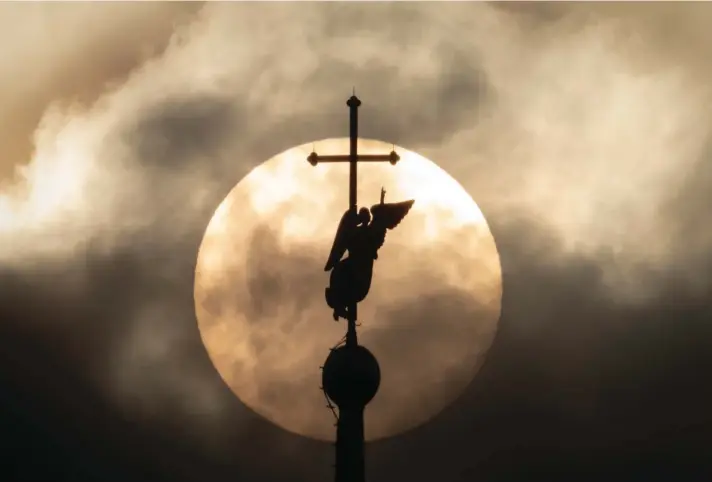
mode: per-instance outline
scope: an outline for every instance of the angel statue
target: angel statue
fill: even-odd
[[[350,307],[363,300],[369,292],[372,279],[374,261],[378,259],[378,250],[383,246],[387,230],[394,228],[405,218],[415,201],[411,200],[395,203],[384,203],[386,191],[382,188],[380,202],[369,209],[363,206],[357,213],[355,209],[348,209],[341,218],[329,257],[324,270],[331,271],[329,287],[325,288],[325,295],[328,306],[333,309],[333,317],[336,322],[340,317],[347,319]],[[347,250],[349,255],[342,259]]]

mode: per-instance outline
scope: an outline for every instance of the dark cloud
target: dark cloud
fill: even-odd
[[[438,64],[438,76],[409,80],[404,84],[400,78],[398,65],[374,62],[365,69],[346,61],[333,61],[318,67],[309,81],[319,88],[326,90],[340,79],[351,79],[359,94],[368,100],[359,113],[370,121],[361,127],[361,135],[368,138],[387,140],[399,145],[420,146],[437,145],[451,136],[455,126],[462,128],[471,127],[476,123],[479,109],[489,93],[485,75],[471,57],[441,46],[443,53],[433,52]],[[334,114],[325,114],[325,122],[343,126],[342,130],[332,133],[333,137],[346,135],[348,131],[342,113],[333,108],[343,103],[342,97],[346,90],[322,108]],[[303,140],[308,141],[311,137],[305,136]]]
[[[708,152],[678,166],[686,172],[678,188],[666,192],[654,234],[627,229],[641,253],[669,234],[666,253],[673,253],[660,265],[628,263],[631,254],[613,243],[589,249],[570,249],[571,226],[551,223],[545,208],[516,211],[503,208],[503,195],[528,198],[527,174],[545,171],[578,189],[594,174],[569,177],[537,159],[544,145],[498,137],[495,150],[474,129],[512,104],[526,113],[537,109],[515,98],[503,75],[529,76],[530,92],[553,91],[545,106],[566,95],[566,86],[550,89],[529,70],[506,70],[506,45],[519,42],[542,42],[543,30],[555,38],[557,23],[570,20],[567,6],[498,4],[494,17],[489,6],[331,5],[305,7],[298,28],[276,16],[277,6],[265,7],[258,17],[275,31],[282,25],[289,40],[270,48],[266,36],[246,29],[259,19],[239,5],[202,14],[204,29],[225,40],[201,43],[201,26],[193,33],[195,68],[233,61],[248,70],[215,74],[232,80],[216,94],[183,90],[160,101],[141,99],[132,115],[117,121],[117,133],[105,140],[106,164],[120,164],[143,180],[135,186],[111,186],[125,219],[148,215],[152,222],[130,233],[103,231],[67,255],[8,266],[0,279],[0,354],[5,398],[15,400],[12,418],[50,427],[67,457],[95,461],[101,468],[84,467],[73,480],[110,480],[105,471],[123,471],[134,480],[297,480],[330,476],[331,448],[281,432],[237,402],[212,367],[198,334],[192,299],[196,252],[212,212],[238,179],[254,165],[291,145],[346,133],[344,100],[353,84],[364,99],[362,134],[442,155],[444,167],[459,174],[487,214],[502,258],[504,290],[502,318],[496,340],[478,377],[458,401],[429,424],[396,439],[377,442],[368,451],[372,478],[424,480],[625,480],[652,479],[699,480],[706,468],[703,457],[710,441],[712,394],[704,377],[712,369],[709,237],[706,220],[710,186]],[[118,35],[107,42],[116,59],[97,46],[74,59],[57,61],[71,78],[51,70],[37,94],[3,109],[16,122],[5,152],[12,163],[28,157],[30,134],[49,101],[79,97],[90,106],[111,79],[119,83],[139,64],[134,43],[164,50],[175,18],[158,15],[145,25],[147,41]],[[305,265],[321,266],[322,254],[276,251],[266,230],[255,234],[249,283],[255,312],[271,309],[265,297],[278,296],[299,311],[300,292],[323,283],[300,269]],[[689,15],[679,11],[663,35],[652,6],[590,7],[597,25],[609,18],[633,24],[656,45],[688,36]],[[423,316],[442,324],[443,338],[452,339],[447,317],[472,316],[455,293],[433,293],[419,305],[393,306],[387,316]],[[614,163],[623,164],[629,151],[618,149],[586,124],[570,122],[577,128],[555,138],[544,133],[547,149],[575,136],[587,149],[600,144]],[[428,353],[418,353],[418,332],[383,334],[403,339],[413,371],[431,364]],[[246,59],[215,53],[224,43],[252,40],[253,49],[269,51],[266,58]],[[646,297],[632,297],[609,277],[612,266],[620,266],[646,289]],[[690,43],[683,57],[701,80],[707,63]],[[537,169],[511,163],[503,153],[524,145]],[[131,162],[126,166],[113,157],[114,141],[129,146]],[[486,168],[469,158],[475,142],[489,158]],[[446,22],[434,12],[468,21],[466,25]],[[644,53],[657,59],[668,51],[649,47]],[[151,68],[174,75],[170,61]],[[646,192],[630,190],[629,197],[647,202]],[[421,68],[413,58],[425,50],[429,58]],[[118,237],[116,247],[107,251],[101,240]],[[233,29],[219,28],[220,16],[237,24]],[[481,40],[478,32],[501,32],[491,41]],[[643,144],[655,141],[649,131],[639,132]],[[562,78],[568,72],[570,59],[555,71]],[[527,137],[503,121],[497,127]],[[16,427],[11,443],[30,430]],[[468,142],[448,147],[457,133]],[[494,30],[482,18],[502,22]],[[371,53],[367,39],[382,50]],[[283,393],[263,393],[264,397],[290,396]],[[568,204],[562,188],[559,204]]]
[[[192,97],[160,102],[146,107],[145,114],[139,114],[139,124],[131,127],[126,141],[136,149],[135,157],[150,166],[166,169],[180,169],[195,161],[196,156],[205,157],[217,155],[216,148],[227,141],[231,135],[241,135],[241,126],[234,123],[239,118],[230,99],[206,95],[197,95]]]

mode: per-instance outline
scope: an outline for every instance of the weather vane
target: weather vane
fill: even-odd
[[[331,271],[329,286],[325,290],[326,302],[333,311],[333,318],[336,322],[342,317],[348,322],[345,343],[332,349],[323,367],[322,378],[322,387],[327,397],[340,408],[337,420],[335,482],[365,482],[364,459],[364,408],[376,394],[380,384],[380,370],[377,360],[369,350],[358,344],[356,329],[358,316],[357,306],[367,295],[371,286],[374,262],[378,259],[378,250],[383,246],[387,231],[396,227],[404,218],[413,206],[414,200],[385,204],[385,189],[381,189],[380,203],[368,208],[357,209],[357,167],[359,162],[390,162],[393,166],[401,159],[394,150],[386,155],[358,155],[358,109],[362,102],[354,94],[346,101],[350,111],[350,155],[338,155],[320,156],[314,151],[306,158],[312,166],[324,162],[349,162],[349,207],[342,217],[324,271]]]

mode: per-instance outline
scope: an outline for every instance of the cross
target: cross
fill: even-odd
[[[359,162],[388,162],[394,166],[400,160],[400,156],[394,150],[387,154],[380,154],[358,155],[358,109],[362,102],[356,97],[355,92],[346,103],[349,108],[350,116],[349,136],[350,140],[350,150],[348,155],[319,155],[314,151],[306,158],[313,167],[319,163],[330,162],[349,162],[349,203],[350,209],[355,215],[357,208],[357,166]],[[357,344],[356,333],[357,305],[348,306],[348,325],[346,341],[347,345]]]

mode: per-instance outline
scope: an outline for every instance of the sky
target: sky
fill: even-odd
[[[456,403],[422,428],[368,446],[369,480],[701,480],[712,468],[704,455],[712,442],[712,394],[705,375],[712,366],[711,230],[705,216],[712,180],[710,161],[712,82],[712,6],[707,4],[637,3],[361,3],[95,3],[7,3],[0,5],[0,247],[0,401],[5,480],[139,481],[324,480],[331,478],[332,448],[326,444],[292,435],[260,419],[235,398],[212,367],[198,334],[192,295],[197,250],[212,213],[235,184],[257,164],[294,145],[345,134],[344,101],[354,85],[363,101],[361,135],[399,144],[437,162],[473,196],[490,225],[500,256],[503,280],[502,312],[497,333],[479,374]]]

